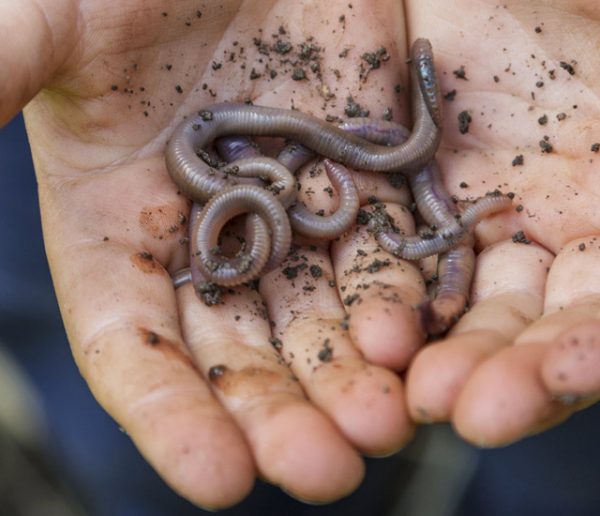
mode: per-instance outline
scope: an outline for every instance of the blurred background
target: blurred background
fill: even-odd
[[[176,496],[148,466],[127,437],[92,398],[71,357],[54,294],[43,247],[34,171],[21,115],[0,130],[0,516],[159,516],[208,514]],[[449,425],[423,427],[412,444],[391,458],[367,461],[367,478],[359,490],[347,499],[325,506],[310,506],[294,501],[274,487],[259,482],[247,501],[221,513],[228,516],[258,515],[493,516],[600,516],[600,403],[554,429],[499,450],[478,450],[457,439]]]

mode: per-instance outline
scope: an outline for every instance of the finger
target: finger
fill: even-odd
[[[555,339],[547,353],[541,366],[541,374],[545,385],[553,396],[560,397],[563,401],[596,400],[600,398],[600,321],[595,319],[586,321],[566,330]],[[596,303],[595,308],[600,310],[600,304]]]
[[[509,346],[528,324],[540,316],[542,309],[546,272],[552,261],[552,255],[538,246],[501,242],[487,249],[478,256],[473,285],[472,307],[455,326],[448,337],[421,350],[414,359],[407,376],[407,392],[409,408],[412,417],[418,422],[443,421],[449,420],[457,400],[463,388],[479,365],[503,348]]]
[[[79,13],[74,1],[65,0],[53,2],[42,2],[31,0],[24,0],[16,3],[4,2],[0,6],[0,29],[3,34],[11,34],[0,48],[0,60],[3,64],[3,72],[10,80],[0,81],[0,127],[13,117],[38,92],[72,51],[78,36],[76,28]]]
[[[593,367],[597,362],[596,344],[590,343],[590,331],[594,329],[600,306],[600,283],[593,272],[600,262],[600,252],[594,238],[574,240],[564,247],[553,263],[547,282],[544,316],[524,331],[516,340],[516,345],[506,349],[486,362],[474,373],[458,399],[454,413],[454,421],[461,434],[476,442],[483,442],[494,445],[507,443],[557,423],[588,403],[599,395],[599,373]],[[559,373],[566,372],[555,368],[557,355],[572,358],[564,364],[569,368],[566,377]],[[551,387],[560,381],[559,377],[565,379],[556,393]],[[579,344],[572,346],[573,339]]]
[[[417,266],[410,262],[396,258],[380,249],[372,235],[367,230],[366,222],[370,208],[365,208],[359,218],[359,226],[332,244],[332,256],[341,297],[347,307],[349,332],[353,342],[362,353],[368,362],[399,370],[404,368],[415,352],[425,341],[418,314],[413,308],[425,298],[425,286],[423,278]],[[387,205],[387,210],[401,231],[414,234],[414,223],[408,209],[395,205]]]
[[[179,331],[179,321],[170,277],[163,267],[152,257],[139,261],[139,252],[115,241],[88,242],[74,246],[58,246],[55,239],[49,248],[56,286],[74,356],[95,397],[125,430],[145,457],[173,489],[191,501],[204,507],[215,508],[231,505],[245,497],[252,487],[255,474],[253,461],[244,438],[237,425],[214,398],[185,347]],[[55,260],[60,252],[60,262]]]
[[[244,287],[230,291],[222,304],[208,307],[199,301],[190,284],[178,289],[185,337],[202,372],[225,407],[229,410],[244,432],[261,475],[268,481],[278,485],[297,498],[314,502],[324,502],[338,498],[351,492],[362,479],[363,465],[359,456],[327,418],[307,401],[298,380],[289,369],[274,348],[267,313],[258,293]]]
[[[397,376],[388,370],[367,364],[354,347],[346,329],[344,311],[335,286],[334,273],[326,249],[313,247],[295,249],[281,271],[276,271],[262,281],[260,287],[274,323],[274,333],[282,342],[282,355],[300,382],[308,397],[332,419],[345,437],[361,451],[370,455],[384,455],[396,450],[410,438],[413,428],[407,417],[402,384]]]
[[[600,349],[598,340],[600,323],[600,284],[596,272],[600,263],[600,253],[597,237],[577,239],[567,245],[558,256],[549,279],[545,310],[550,314],[561,314],[561,319],[552,324],[549,315],[546,338],[551,344],[541,369],[543,381],[552,394],[566,398],[596,398],[600,392]],[[524,342],[543,332],[541,320],[539,326],[532,330],[532,334],[521,336]]]

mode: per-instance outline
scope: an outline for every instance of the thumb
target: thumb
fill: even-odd
[[[15,2],[0,2],[0,33],[3,37],[0,43],[0,63],[1,67],[0,90],[0,127],[4,125],[17,113],[40,91],[70,54],[74,47],[78,37],[77,22],[79,18],[79,2],[75,0],[19,0]]]

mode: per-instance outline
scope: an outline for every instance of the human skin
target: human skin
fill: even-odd
[[[5,80],[0,81],[0,123],[5,123],[23,107],[37,173],[46,247],[59,301],[75,359],[96,398],[132,438],[143,455],[176,491],[196,504],[210,508],[229,506],[248,494],[257,474],[298,498],[319,502],[337,499],[355,489],[364,474],[361,453],[380,456],[402,447],[414,432],[408,413],[418,421],[451,421],[465,439],[486,447],[511,442],[555,423],[598,399],[600,388],[600,297],[597,194],[600,156],[590,151],[590,144],[600,141],[597,50],[600,38],[593,2],[406,1],[300,2],[211,2],[197,16],[198,2],[24,0],[0,3],[0,25],[11,33],[0,48]],[[493,217],[476,227],[478,256],[472,309],[461,319],[449,337],[423,349],[408,368],[407,392],[393,370],[404,370],[424,341],[413,306],[425,299],[424,278],[416,265],[392,258],[387,266],[364,270],[375,258],[383,258],[363,228],[331,244],[302,241],[296,257],[261,281],[258,291],[240,287],[221,304],[209,308],[198,301],[189,284],[174,292],[169,275],[187,264],[186,245],[182,245],[189,205],[169,179],[164,166],[164,144],[182,115],[218,101],[233,100],[342,116],[348,94],[378,117],[391,105],[395,120],[410,127],[407,91],[393,86],[409,84],[404,60],[408,42],[418,37],[431,39],[443,92],[457,89],[455,100],[445,102],[443,141],[437,157],[448,190],[461,198],[474,198],[496,188],[515,192],[515,203],[525,209]],[[312,36],[320,47],[322,79],[294,80],[284,66],[273,79],[263,69],[266,58],[251,38],[259,37],[271,44],[281,25],[294,45]],[[376,174],[356,173],[364,205],[371,194],[384,201],[402,229],[413,229],[406,190],[392,188]],[[323,173],[312,179],[307,171],[301,178],[308,207],[334,209]],[[391,58],[360,78],[361,54],[386,47]],[[459,133],[457,115],[467,109],[473,117],[467,134]],[[555,152],[543,154],[537,142],[548,134]],[[512,243],[515,231],[523,229],[533,244]],[[268,340],[281,339],[283,361]],[[576,60],[573,76],[558,63]],[[522,167],[510,164],[517,153],[525,156]],[[468,81],[453,75],[463,64]],[[326,85],[336,97],[325,103]],[[549,120],[543,127],[537,120],[546,112]],[[253,66],[262,76],[250,79]]]

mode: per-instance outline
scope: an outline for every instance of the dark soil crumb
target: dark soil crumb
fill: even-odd
[[[543,153],[552,153],[553,151],[553,147],[551,143],[549,143],[548,139],[550,139],[546,136],[541,140],[539,141],[539,145]]]
[[[318,353],[318,359],[322,362],[328,362],[332,361],[333,357],[333,349],[330,345],[330,339],[326,338],[323,343],[323,347]]]
[[[458,115],[458,119],[459,125],[458,123],[459,132],[462,134],[466,134],[469,130],[469,126],[472,121],[472,118],[466,109],[465,111],[460,112]]]
[[[586,244],[584,243],[580,243],[578,247],[579,251],[585,251],[586,247]]]
[[[292,45],[289,41],[286,41],[278,39],[274,45],[272,46],[272,50],[277,53],[281,55],[284,55],[288,53],[292,50],[293,46]]]
[[[355,102],[352,96],[348,96],[346,100],[346,105],[344,109],[345,114],[350,118],[357,117],[368,117],[370,112],[366,109],[365,109],[359,104]]]
[[[590,150],[595,153],[598,153],[600,150],[600,143],[593,143],[591,146]]]
[[[381,260],[379,259],[374,259],[366,268],[365,270],[369,273],[375,273],[379,271],[383,268],[388,267],[391,265],[391,261],[388,259]]]
[[[392,108],[388,107],[384,110],[382,117],[383,120],[390,121],[393,119],[393,115]]]
[[[313,278],[318,278],[322,276],[322,268],[318,265],[314,264],[316,265],[312,265],[308,268],[310,273]]]
[[[535,32],[538,33],[538,34],[542,32],[542,28],[540,26],[536,26],[534,29]]]
[[[453,101],[455,98],[458,90],[454,89],[452,90],[451,90],[444,95],[444,99],[448,101]]]
[[[454,76],[458,79],[467,80],[466,73],[464,66],[465,65],[461,65],[458,69],[453,71]]]
[[[563,121],[567,117],[566,113],[562,112],[556,115],[557,120],[559,121]]]
[[[501,80],[500,79],[499,76],[495,75],[493,77],[494,82],[497,83]]]
[[[364,82],[371,71],[372,70],[381,68],[381,63],[390,60],[390,55],[385,47],[381,47],[374,52],[366,52],[361,55],[362,61],[360,67],[359,76]]]
[[[516,155],[512,161],[512,166],[518,166],[523,165],[524,161],[524,156],[522,154]]]
[[[465,189],[463,188],[468,188],[469,186],[466,182],[462,181],[459,185],[459,187]]]
[[[538,118],[538,123],[541,125],[546,125],[548,121],[548,118],[546,114],[545,114]]]
[[[357,225],[367,225],[371,217],[371,214],[366,211],[362,209],[359,209],[357,213],[357,217],[356,221]]]
[[[202,119],[202,120],[207,122],[213,120],[213,114],[211,111],[207,110],[201,110],[203,111],[199,111],[198,114]]]
[[[297,278],[299,272],[302,270],[306,269],[307,265],[306,263],[300,263],[300,264],[293,266],[289,266],[285,267],[282,271],[282,273],[287,279],[291,280]]]
[[[381,61],[387,61],[390,59],[390,55],[385,47],[382,47],[374,52],[366,52],[362,54],[361,59],[367,63],[372,69],[378,69],[381,65]]]
[[[542,88],[544,86],[544,82],[542,81],[537,81],[535,84],[536,87],[538,88]]]
[[[350,317],[347,313],[340,323],[340,326],[342,330],[347,331],[349,328],[349,321]]]
[[[283,347],[283,343],[280,338],[272,337],[269,340],[270,344],[278,351],[280,351]]]
[[[528,245],[532,242],[526,237],[525,233],[521,230],[520,230],[513,235],[512,236],[512,241],[515,243],[520,243]]]
[[[195,286],[196,291],[207,306],[213,306],[217,304],[221,301],[222,294],[222,290],[218,285],[211,283],[200,283]]]
[[[355,293],[354,294],[346,296],[343,301],[344,305],[349,306],[351,306],[354,302],[358,300],[361,294]]]
[[[175,86],[175,91],[176,89],[177,93],[183,93],[183,88],[182,90],[181,84],[180,86],[179,84]]]
[[[524,208],[522,204],[518,204],[515,209],[518,213],[522,212]]]
[[[299,81],[304,80],[307,78],[306,73],[304,69],[300,67],[295,67],[292,72],[292,79],[296,81]]]
[[[575,70],[572,64],[568,63],[564,61],[561,61],[559,64],[561,68],[562,68],[567,71],[570,75],[575,75]]]

